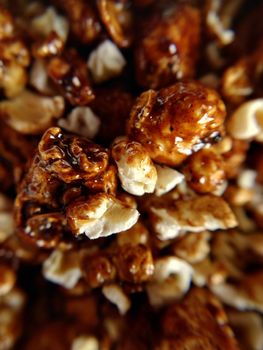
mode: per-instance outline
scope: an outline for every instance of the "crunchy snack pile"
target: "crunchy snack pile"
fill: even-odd
[[[263,350],[263,40],[263,1],[233,0],[0,0],[0,350]]]

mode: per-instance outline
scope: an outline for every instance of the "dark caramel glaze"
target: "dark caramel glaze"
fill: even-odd
[[[93,42],[98,38],[102,31],[102,27],[97,15],[96,8],[92,4],[92,2],[83,0],[53,0],[54,4],[58,6],[66,14],[70,24],[70,28],[75,37],[83,44],[89,44]]]
[[[185,4],[163,9],[158,9],[146,20],[142,18],[142,28],[139,33],[135,48],[134,55],[136,74],[138,84],[146,88],[161,88],[182,79],[194,77],[196,63],[198,56],[200,40],[200,11],[193,7]]]
[[[131,4],[129,0],[124,0],[120,1],[116,0],[96,0],[98,10],[100,14],[101,19],[109,34],[115,43],[119,46],[125,48],[130,46],[132,42],[133,38],[132,23],[133,25],[133,14],[131,10]]]
[[[184,171],[187,181],[191,188],[200,193],[211,193],[216,191],[223,184],[226,177],[225,175],[223,158],[212,149],[203,149],[189,157],[186,165]]]
[[[65,212],[69,206],[74,213],[75,204],[72,206],[71,202],[76,203],[84,195],[101,192],[115,194],[117,184],[115,167],[109,163],[109,156],[108,151],[86,139],[80,137],[64,134],[60,128],[53,127],[47,130],[43,136],[38,147],[38,151],[32,161],[28,172],[19,186],[15,209],[16,222],[19,230],[26,239],[41,247],[48,248],[54,248],[62,238],[64,234],[70,231],[67,223]]]
[[[73,105],[85,105],[91,102],[94,98],[93,91],[90,84],[87,67],[85,61],[78,55],[76,50],[70,49],[62,56],[57,56],[51,59],[48,65],[47,71],[49,76],[54,83],[57,87],[61,94]]]
[[[188,156],[204,147],[207,144],[212,143],[224,134],[224,127],[223,125],[226,113],[224,104],[218,95],[215,91],[196,82],[181,82],[156,92],[152,90],[147,91],[140,95],[133,106],[127,126],[127,131],[130,138],[139,142],[145,147],[154,161],[172,166],[180,165]]]

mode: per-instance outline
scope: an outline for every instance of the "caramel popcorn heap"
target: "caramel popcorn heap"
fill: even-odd
[[[1,350],[263,350],[263,91],[262,87],[263,41],[262,2],[243,0],[175,0],[49,0],[0,0],[0,343]]]

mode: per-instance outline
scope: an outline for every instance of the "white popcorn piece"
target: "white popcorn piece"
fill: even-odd
[[[263,141],[263,98],[251,100],[240,105],[234,112],[230,117],[227,126],[228,131],[232,137],[242,140],[257,139],[255,140]]]
[[[52,31],[56,32],[59,36],[64,42],[67,40],[69,29],[69,24],[66,18],[66,17],[60,15],[59,16],[54,7],[51,6],[47,8],[43,14],[34,18],[31,23],[32,29],[38,33],[44,36],[48,36]]]
[[[134,195],[141,196],[146,193],[150,193],[154,192],[157,181],[157,172],[155,167],[147,151],[143,147],[139,142],[129,141],[127,137],[118,137],[114,142],[112,148],[112,154],[113,158],[116,163],[118,170],[118,175],[120,179],[123,189],[129,193]]]
[[[227,229],[237,226],[237,222],[235,217],[228,204],[220,197],[209,195],[183,200],[174,201],[174,204],[166,207],[165,204],[150,207],[151,221],[154,229],[157,234],[159,239],[164,240],[172,239],[186,232],[200,232],[206,230],[213,231],[219,229]]]
[[[48,95],[53,94],[53,90],[49,82],[49,80],[46,67],[44,60],[38,59],[36,59],[33,63],[30,73],[29,81],[31,85],[32,86],[38,91],[44,94]]]
[[[68,215],[68,221],[70,226],[76,234],[84,234],[91,239],[95,239],[108,236],[120,232],[125,231],[132,227],[138,221],[139,213],[136,208],[128,206],[112,196],[103,193],[99,193],[91,197],[91,199],[85,203],[75,204],[73,210],[74,214],[72,219],[70,213]]]
[[[219,12],[221,9],[222,1],[220,0],[210,0],[209,3],[210,7],[206,17],[206,21],[207,25],[211,32],[215,35],[222,45],[227,45],[231,43],[234,39],[234,31],[226,28],[225,27],[223,22],[219,16]]]
[[[6,117],[6,122],[15,130],[24,134],[38,134],[42,132],[52,125],[53,118],[58,118],[64,113],[64,99],[60,96],[50,97],[46,97],[24,90],[22,93],[11,99],[0,102],[0,114]]]
[[[93,51],[91,53],[88,60],[88,67],[91,72],[93,79],[96,83],[100,83],[108,80],[116,76],[120,75],[123,69],[126,64],[126,62],[121,52],[118,48],[113,42],[109,40],[105,40]]]
[[[176,170],[166,166],[156,165],[155,165],[157,172],[157,180],[155,189],[155,193],[158,197],[170,191],[174,188],[180,183],[184,180],[184,175]]]
[[[80,336],[73,340],[71,347],[71,350],[98,350],[100,349],[99,342],[97,338],[93,336],[83,335]]]
[[[58,125],[66,130],[91,139],[95,137],[99,130],[101,124],[100,120],[92,110],[91,108],[87,107],[75,107],[67,117],[67,119],[58,119]]]
[[[167,256],[167,257],[158,259],[155,263],[154,273],[152,282],[148,283],[146,287],[147,292],[150,303],[153,306],[158,307],[170,302],[176,300],[180,298],[187,292],[189,288],[191,283],[193,270],[190,264],[189,264],[183,260],[173,256]]]
[[[252,296],[244,290],[240,287],[225,283],[220,284],[215,284],[210,287],[212,292],[224,303],[237,309],[242,311],[245,310],[255,310],[259,312],[263,312],[263,300],[258,300]],[[262,293],[262,286],[261,291]]]
[[[245,169],[241,171],[237,179],[237,183],[239,187],[246,189],[253,189],[255,185],[257,174],[258,173],[254,170],[250,169]]]
[[[116,305],[118,309],[120,314],[123,315],[127,313],[131,306],[131,304],[130,300],[119,285],[115,284],[111,284],[103,287],[102,290],[103,295],[112,303]]]
[[[60,285],[65,288],[70,289],[74,287],[78,282],[82,275],[80,267],[80,263],[77,254],[71,253],[68,254],[56,249],[48,258],[48,259],[44,261],[43,266],[43,274],[46,279],[52,282]]]
[[[12,204],[10,200],[6,198],[3,194],[0,194],[0,243],[3,242],[15,232],[15,225],[14,221]]]

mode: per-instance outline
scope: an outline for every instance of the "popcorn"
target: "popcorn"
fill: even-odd
[[[100,120],[94,113],[91,108],[87,107],[75,107],[70,113],[66,119],[58,119],[58,125],[66,130],[79,135],[84,136],[90,139],[94,138],[98,132],[100,127]]]
[[[234,112],[230,117],[227,125],[230,135],[237,139],[244,140],[256,138],[254,139],[259,140],[263,140],[263,99],[255,99],[244,103],[234,111]]]
[[[73,203],[67,210],[67,217],[68,223],[72,231],[77,235],[84,234],[91,239],[96,239],[100,237],[105,237],[128,229],[134,225],[138,221],[139,214],[137,210],[127,206],[110,195],[104,194],[96,194],[87,201],[81,201]]]
[[[45,97],[25,90],[12,99],[6,100],[0,102],[0,111],[1,115],[6,117],[8,125],[9,125],[17,131],[23,134],[39,134],[52,125],[53,119],[62,116],[64,109],[64,100],[61,96],[49,97]]]
[[[164,204],[152,206],[150,209],[151,224],[156,232],[159,239],[166,240],[174,238],[186,232],[200,232],[204,230],[209,230],[213,231],[219,229],[225,229],[235,227],[237,222],[233,213],[227,203],[220,197],[208,195],[184,200],[173,201],[172,205],[166,205]]]
[[[71,350],[98,350],[100,349],[99,342],[97,338],[93,336],[88,336],[82,335],[74,339],[74,340],[71,347]]]
[[[112,147],[112,155],[117,165],[118,169],[118,174],[123,188],[129,193],[139,196],[143,195],[145,193],[150,193],[154,192],[155,187],[157,180],[157,173],[153,163],[145,149],[137,142],[130,142],[127,138],[123,137],[124,138],[120,138],[116,139]]]
[[[60,285],[67,289],[71,289],[77,284],[80,279],[82,275],[79,258],[77,253],[66,252],[64,253],[59,250],[54,250],[50,256],[44,261],[43,266],[43,274],[46,279],[52,282]]]
[[[190,286],[193,271],[190,265],[185,261],[175,257],[171,256],[167,256],[159,259],[155,262],[155,268],[153,276],[152,282],[149,282],[146,288],[150,303],[154,306],[161,306],[172,301],[180,298],[186,293]]]
[[[116,45],[109,40],[105,40],[93,51],[91,53],[88,60],[88,68],[90,69],[93,79],[97,83],[101,83],[117,76],[121,74],[126,64],[126,62],[121,52]]]
[[[69,25],[67,20],[64,16],[58,15],[54,7],[50,6],[48,7],[47,7],[44,13],[37,17],[33,18],[32,23],[31,21],[32,30],[43,36],[47,36],[52,32],[56,32],[61,38],[64,42],[68,39],[67,38],[69,30]]]
[[[116,305],[121,315],[124,315],[129,309],[131,305],[129,298],[127,297],[120,286],[116,284],[111,284],[103,287],[102,290],[103,295],[111,302]]]
[[[155,193],[158,197],[170,191],[180,183],[184,180],[184,175],[176,170],[173,169],[166,166],[156,165],[155,165],[157,172],[157,180],[155,189]]]

